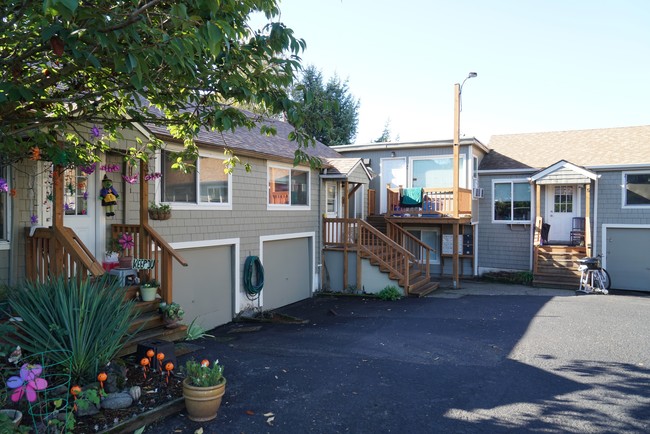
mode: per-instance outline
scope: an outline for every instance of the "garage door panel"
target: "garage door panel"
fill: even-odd
[[[606,228],[606,251],[606,268],[610,275],[612,282],[612,288],[643,291],[650,291],[650,256],[648,252],[650,245],[650,228]]]
[[[233,265],[232,246],[213,246],[198,248],[184,249],[180,251],[188,263],[188,267],[183,267],[178,264],[174,264],[174,300],[183,306],[186,313],[186,318],[190,321],[194,318],[200,318],[196,321],[203,327],[209,329],[230,322],[233,317]]]
[[[263,303],[265,309],[274,309],[310,297],[311,293],[312,264],[310,242],[309,238],[297,238],[284,240],[266,241],[263,246],[263,255],[265,275],[265,281],[263,291]]]

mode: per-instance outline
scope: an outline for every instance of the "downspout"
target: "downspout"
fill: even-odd
[[[322,210],[322,185],[324,181],[319,175],[318,177],[319,180],[318,185],[318,209],[317,213],[318,223],[318,231],[317,235],[318,243],[318,255],[319,259],[318,263],[316,267],[318,270],[318,277],[316,281],[317,288],[312,289],[312,293],[322,289],[323,269],[323,260],[324,262],[323,253],[322,231],[323,217],[324,213]],[[325,168],[325,175],[327,171]]]
[[[595,249],[597,245],[598,239],[598,223],[597,225],[598,217],[598,196],[599,192],[598,183],[598,179],[601,177],[598,175],[594,181],[594,190],[595,188],[594,197],[594,207],[593,219],[592,242],[592,255],[594,255]],[[602,251],[602,246],[600,246],[601,253],[603,256],[603,268],[606,264],[606,257],[605,252]]]

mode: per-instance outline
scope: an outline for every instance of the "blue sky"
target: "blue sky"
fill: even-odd
[[[366,143],[380,136],[386,120],[390,119],[392,133],[402,140],[450,139],[453,134],[453,84],[463,80],[470,71],[477,71],[478,77],[467,81],[463,90],[463,112],[461,116],[461,136],[474,136],[487,144],[491,135],[496,134],[650,125],[650,2],[643,0],[547,0],[543,1],[521,0],[281,0],[282,21],[307,42],[302,65],[316,65],[327,79],[334,74],[349,81],[350,92],[361,101],[356,143]]]

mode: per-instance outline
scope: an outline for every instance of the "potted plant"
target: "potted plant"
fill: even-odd
[[[184,315],[184,311],[182,307],[177,303],[173,302],[169,304],[162,302],[160,305],[160,311],[162,315],[163,320],[168,328],[172,328],[177,327],[177,323],[182,319]]]
[[[117,239],[112,238],[107,241],[105,256],[105,262],[110,263],[115,263],[119,262],[119,255],[122,249]]]
[[[160,283],[156,279],[151,279],[140,284],[140,294],[142,301],[149,302],[155,300],[157,295],[158,289],[160,287]]]
[[[226,380],[223,376],[223,366],[219,364],[217,359],[211,366],[209,360],[204,360],[199,363],[195,360],[187,360],[183,371],[187,377],[183,380],[183,394],[189,419],[198,422],[205,422],[216,418],[218,410],[221,404],[222,398],[225,392]]]
[[[149,217],[153,220],[168,220],[171,216],[171,206],[168,204],[156,204],[155,202],[151,202],[149,206],[148,211]]]
[[[117,240],[113,239],[110,244],[120,253],[119,264],[119,268],[132,268],[132,264],[133,260],[132,251],[135,246],[135,242],[132,234],[128,233],[122,233]],[[115,240],[115,243],[112,241]]]

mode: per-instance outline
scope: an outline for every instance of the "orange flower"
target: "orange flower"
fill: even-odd
[[[70,389],[70,393],[74,396],[76,397],[82,390],[80,386],[76,385],[75,385]]]
[[[32,148],[32,154],[30,158],[32,160],[37,161],[41,159],[41,152],[39,147],[38,146],[34,146],[36,147]]]

